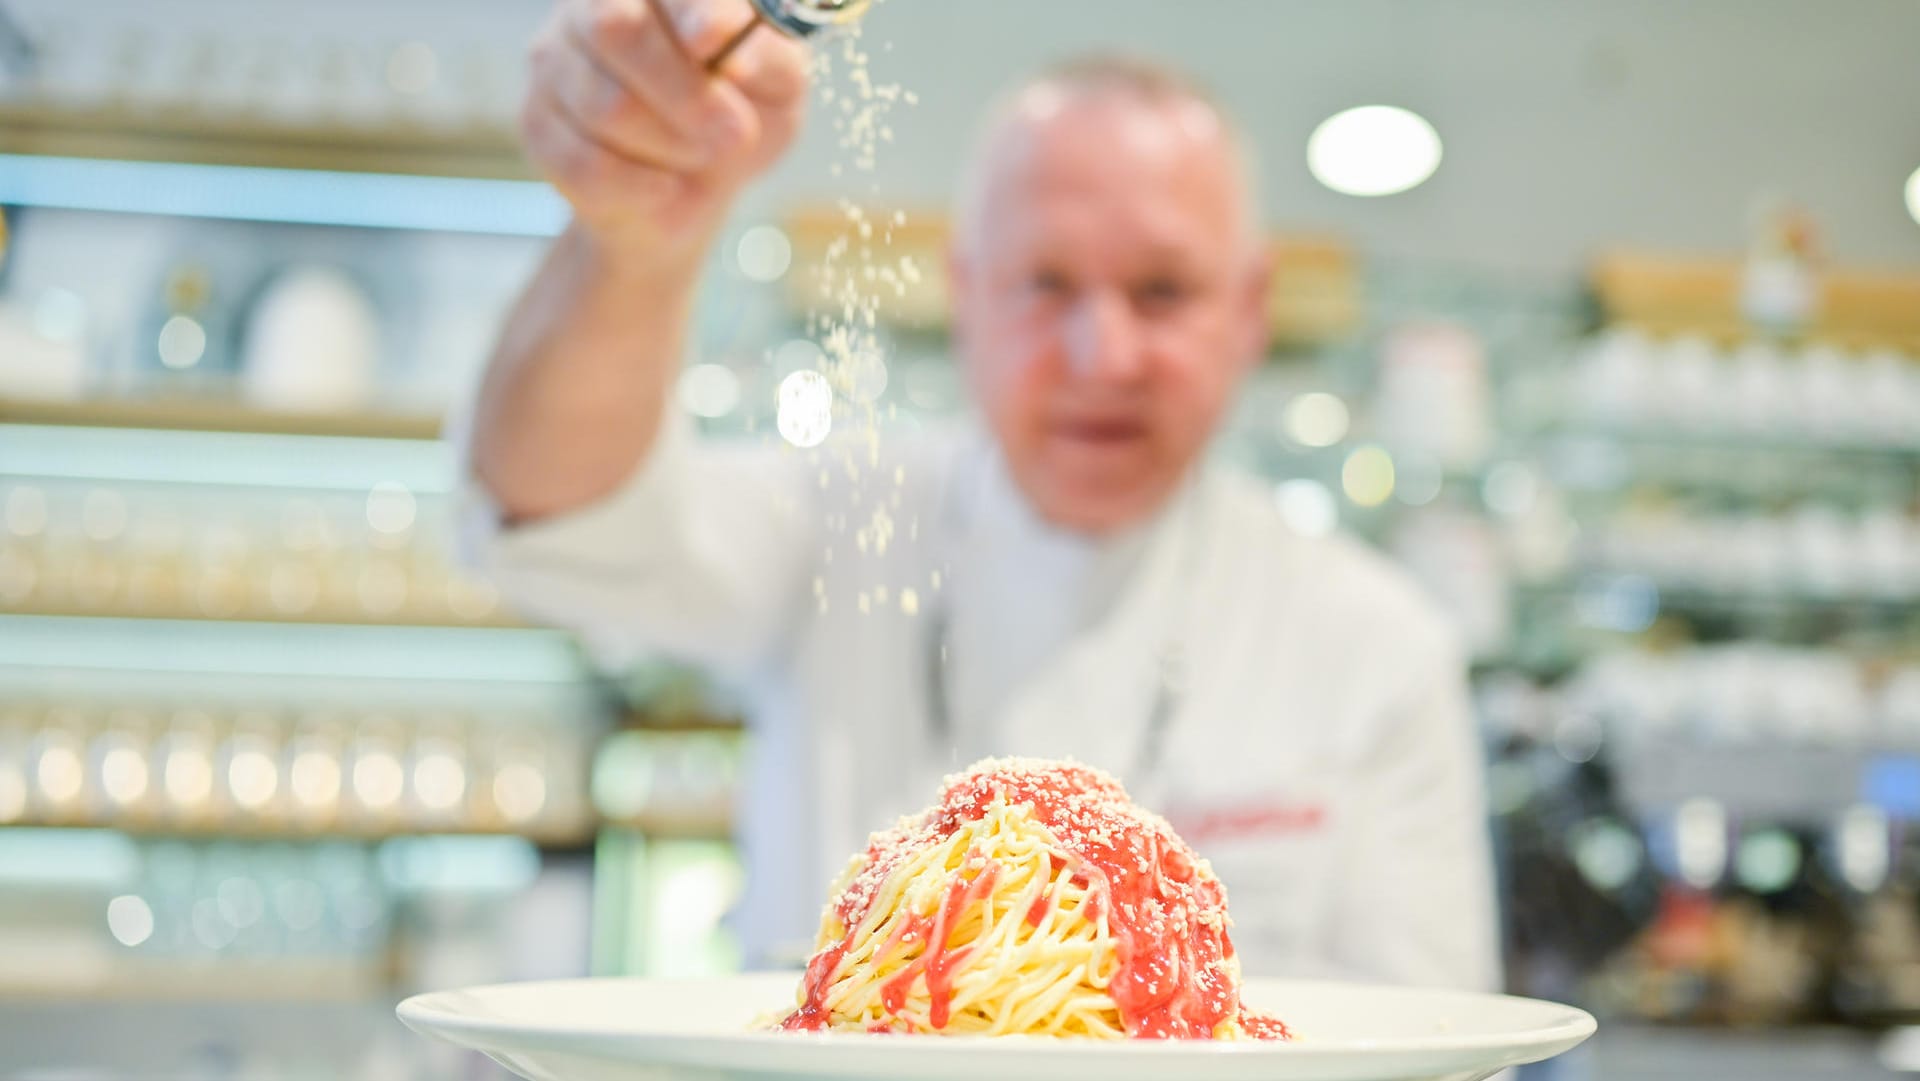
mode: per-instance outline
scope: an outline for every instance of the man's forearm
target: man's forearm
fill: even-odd
[[[576,509],[612,493],[648,453],[659,431],[682,356],[699,265],[697,255],[612,257],[583,232],[572,228],[558,240],[513,312],[487,372],[474,417],[471,467],[508,520],[532,520]]]

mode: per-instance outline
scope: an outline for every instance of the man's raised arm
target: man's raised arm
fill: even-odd
[[[747,0],[561,0],[531,51],[532,79],[521,125],[529,155],[573,207],[574,219],[513,311],[490,365],[471,421],[470,468],[507,523],[531,522],[585,506],[614,492],[652,450],[683,355],[692,299],[707,248],[741,187],[777,161],[799,128],[809,78],[803,47],[774,33],[756,33],[715,72],[706,64],[753,16]]]

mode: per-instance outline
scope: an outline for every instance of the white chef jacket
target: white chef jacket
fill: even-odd
[[[738,826],[749,882],[734,921],[754,962],[792,963],[808,950],[830,882],[873,831],[931,803],[940,775],[986,755],[1071,756],[1117,773],[1140,803],[1162,812],[1213,866],[1228,890],[1234,940],[1248,975],[1326,976],[1479,989],[1497,984],[1497,949],[1479,750],[1453,635],[1407,579],[1368,549],[1344,537],[1305,537],[1287,528],[1266,486],[1222,466],[1201,467],[1156,520],[1123,536],[1092,541],[1048,528],[1019,497],[994,446],[975,427],[858,439],[807,452],[761,443],[703,442],[673,422],[628,483],[594,506],[507,530],[480,503],[467,534],[469,557],[524,614],[572,628],[610,666],[652,656],[688,661],[730,678],[748,697],[755,733]]]

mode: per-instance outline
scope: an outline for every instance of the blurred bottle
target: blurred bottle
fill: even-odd
[[[1815,321],[1819,315],[1818,229],[1810,214],[1803,208],[1773,197],[1757,199],[1750,220],[1750,243],[1741,296],[1742,311],[1763,332],[1780,336],[1795,336]]]
[[[1446,323],[1417,323],[1392,330],[1383,348],[1379,380],[1373,404],[1375,426],[1396,456],[1417,455],[1439,463],[1447,471],[1469,471],[1482,465],[1492,445],[1494,426],[1492,398],[1484,341],[1468,328]]]

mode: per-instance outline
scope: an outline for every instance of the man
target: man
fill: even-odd
[[[1481,988],[1497,982],[1477,751],[1456,651],[1441,623],[1397,574],[1353,542],[1290,534],[1261,484],[1199,463],[1241,376],[1263,351],[1267,271],[1238,138],[1217,107],[1172,75],[1134,63],[1093,61],[1062,69],[1022,89],[994,122],[961,198],[952,263],[954,340],[982,418],[975,428],[909,439],[882,436],[880,457],[698,443],[669,413],[699,266],[737,191],[778,159],[798,128],[808,79],[801,46],[761,32],[711,74],[705,62],[751,17],[745,0],[565,0],[536,48],[525,139],[576,213],[508,324],[475,411],[469,462],[488,507],[477,558],[528,613],[574,627],[609,660],[664,654],[730,673],[753,692],[757,735],[742,829],[751,878],[739,921],[754,961],[791,961],[805,952],[828,881],[869,832],[928,802],[939,774],[985,754],[1072,755],[1112,770],[1208,855],[1231,892],[1238,947],[1251,974],[1330,975]]]

